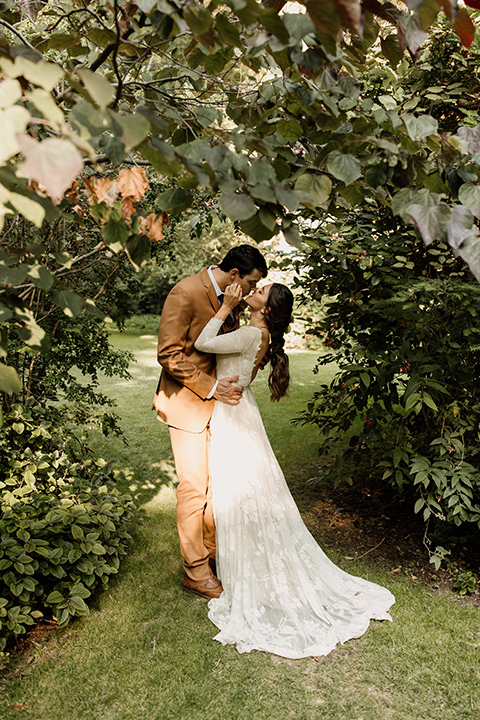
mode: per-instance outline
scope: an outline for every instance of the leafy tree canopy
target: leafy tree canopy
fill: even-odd
[[[480,128],[465,126],[454,133],[442,131],[435,117],[409,104],[409,96],[366,98],[357,77],[374,46],[379,46],[383,63],[394,71],[406,56],[415,59],[431,25],[442,11],[466,48],[473,43],[475,27],[468,10],[452,0],[409,0],[405,5],[375,0],[308,0],[301,14],[280,2],[273,7],[250,0],[202,3],[194,0],[142,0],[101,4],[74,0],[70,2],[0,2],[0,131],[0,223],[21,216],[37,228],[56,216],[97,223],[98,242],[87,250],[93,253],[126,253],[137,268],[149,258],[150,242],[159,239],[168,214],[180,213],[191,205],[196,191],[218,196],[221,210],[259,243],[282,231],[291,244],[301,244],[298,222],[302,215],[338,217],[365,200],[386,205],[420,231],[427,243],[443,236],[468,262],[480,278],[478,217]],[[31,234],[28,241],[0,255],[0,321],[13,322],[20,340],[34,349],[44,349],[48,340],[28,299],[28,288],[34,288],[71,318],[85,311],[99,314],[93,302],[69,287],[65,272],[77,259],[64,250],[50,251]],[[138,204],[149,186],[142,165],[175,182],[156,196],[154,213],[145,215]],[[19,389],[16,371],[0,362],[0,388],[9,393]],[[71,186],[85,171],[90,180]],[[451,169],[455,168],[455,193],[450,185]],[[6,356],[6,333],[0,346]]]

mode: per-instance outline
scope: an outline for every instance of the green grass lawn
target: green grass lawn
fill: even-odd
[[[394,623],[373,623],[365,636],[339,647],[327,657],[293,661],[258,652],[245,655],[211,640],[217,631],[207,618],[206,601],[181,592],[182,569],[175,524],[174,470],[167,429],[157,421],[150,409],[158,375],[155,336],[129,331],[113,335],[116,346],[133,350],[137,359],[130,382],[106,378],[101,388],[116,398],[128,442],[92,436],[92,445],[124,473],[125,484],[145,512],[135,528],[131,552],[107,591],[97,598],[90,616],[75,622],[30,649],[14,666],[1,688],[0,717],[5,720],[21,717],[34,720],[284,720],[480,720],[480,610],[455,596],[419,586],[407,578],[381,572],[365,558],[347,562],[340,551],[325,547],[331,558],[345,569],[390,587],[397,599],[392,611]],[[269,403],[265,376],[256,379],[255,390],[272,444],[295,493],[303,481],[315,474],[318,463],[314,428],[292,426],[290,421],[322,378],[328,379],[331,368],[314,375],[315,354],[304,353],[291,356],[293,382],[290,397],[279,404]],[[305,501],[300,491],[300,507]]]

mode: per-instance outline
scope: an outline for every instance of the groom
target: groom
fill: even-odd
[[[166,298],[160,321],[158,344],[158,362],[163,367],[153,405],[159,420],[168,424],[179,484],[177,488],[177,525],[185,573],[182,584],[184,589],[207,598],[220,597],[222,585],[212,572],[215,558],[215,532],[212,509],[208,456],[210,433],[209,424],[215,401],[235,405],[239,403],[242,391],[235,383],[239,376],[216,379],[215,356],[197,351],[193,344],[203,328],[216,313],[222,303],[224,290],[232,283],[239,283],[244,297],[254,290],[258,281],[267,275],[267,266],[262,254],[252,245],[240,245],[230,250],[218,266],[212,266],[179,282]],[[238,328],[238,314],[234,313],[223,325],[221,333]]]

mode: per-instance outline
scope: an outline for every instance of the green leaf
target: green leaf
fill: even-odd
[[[240,34],[233,17],[229,19],[224,13],[218,13],[215,17],[216,28],[224,41],[229,44],[237,47],[241,47]]]
[[[475,217],[480,218],[480,185],[467,182],[461,185],[458,192],[458,196],[461,203],[467,207],[468,207]]]
[[[304,246],[300,237],[298,225],[292,223],[292,224],[287,227],[283,227],[283,234],[287,242],[291,245],[295,247],[300,250],[304,250]]]
[[[123,132],[120,139],[124,144],[127,151],[141,144],[146,138],[150,131],[150,123],[144,116],[138,113],[131,115],[116,115],[116,119],[121,126]]]
[[[423,393],[423,398],[422,398],[424,403],[433,410],[437,412],[438,408],[432,397],[427,393]]]
[[[278,121],[275,125],[275,131],[284,138],[290,142],[294,142],[298,140],[304,134],[303,129],[301,124],[298,120],[294,119],[283,119]]]
[[[30,114],[27,109],[19,105],[14,105],[13,107],[9,107],[0,111],[0,136],[2,139],[0,146],[0,162],[4,162],[20,151],[17,135],[24,131],[31,118]]]
[[[81,583],[76,583],[71,589],[71,595],[75,595],[84,598],[91,596],[91,592]]]
[[[90,214],[95,218],[101,220],[106,220],[109,216],[110,210],[106,203],[103,200],[101,203],[95,204],[91,206],[90,210]]]
[[[413,140],[421,140],[433,134],[438,132],[438,123],[436,119],[429,115],[420,115],[418,118],[410,114],[406,114],[401,116],[409,137]]]
[[[178,187],[161,193],[156,199],[155,204],[159,210],[174,214],[177,214],[191,205],[193,198],[191,194],[182,188]]]
[[[210,53],[205,56],[203,63],[206,72],[210,74],[217,74],[223,71],[231,58],[231,52],[224,49],[220,49],[215,53]]]
[[[258,212],[251,217],[239,223],[242,231],[255,240],[259,242],[269,239],[275,235],[277,231],[277,226],[275,225],[273,229],[266,226],[262,221],[260,213]]]
[[[423,498],[419,498],[416,502],[414,508],[414,513],[418,513],[424,506],[425,505],[425,501]]]
[[[196,110],[196,115],[197,121],[202,128],[209,128],[216,122],[221,125],[222,120],[222,116],[220,112],[214,108],[204,107],[197,107]]]
[[[275,186],[275,191],[277,199],[280,204],[285,206],[290,212],[295,212],[297,209],[300,201],[299,196],[296,192],[284,187],[280,184],[278,182]]]
[[[391,66],[395,69],[402,58],[404,53],[399,43],[397,33],[392,33],[383,38],[380,39],[381,43],[382,52],[389,62]]]
[[[28,276],[32,281],[35,286],[43,290],[48,291],[52,286],[55,278],[53,274],[43,265],[36,263],[28,272]]]
[[[123,220],[119,220],[109,219],[103,226],[101,230],[101,235],[104,241],[114,252],[118,252],[122,249],[130,235],[130,229],[127,223]]]
[[[14,393],[17,394],[21,392],[22,386],[20,379],[15,368],[8,366],[1,362],[0,363],[0,391],[10,394]]]
[[[290,37],[289,33],[283,22],[281,17],[278,13],[277,9],[271,8],[263,12],[260,18],[260,22],[267,30],[278,38],[282,43],[287,44],[289,43]]]
[[[41,226],[45,217],[45,210],[40,203],[33,199],[19,193],[10,192],[8,201],[22,215],[38,227],[42,227]]]
[[[79,540],[83,540],[85,536],[83,530],[80,525],[72,524],[71,528],[71,532],[74,539]]]
[[[22,580],[23,585],[25,589],[29,592],[35,592],[36,584],[36,582],[30,578],[25,578],[25,576]]]
[[[220,197],[219,204],[223,212],[233,221],[246,220],[255,215],[257,209],[255,204],[249,196],[238,193],[230,192],[226,192]]]
[[[0,261],[0,285],[7,286],[14,286],[23,283],[28,274],[29,268],[28,264],[23,264],[17,267],[10,267],[5,263]]]
[[[408,397],[405,403],[405,410],[408,411],[412,409],[420,401],[420,397],[419,393],[415,392]]]
[[[408,209],[411,205],[416,204],[422,205],[429,207],[437,205],[441,197],[439,194],[429,192],[426,188],[418,191],[407,188],[403,188],[393,196],[391,205],[392,211],[395,215],[399,215],[405,222],[409,222]]]
[[[99,147],[107,156],[110,161],[115,165],[120,164],[125,159],[127,152],[124,144],[120,139],[113,135],[102,135],[99,140]]]
[[[50,92],[64,76],[64,72],[60,66],[56,64],[42,61],[38,62],[33,62],[26,58],[17,58],[15,62],[16,69],[19,77],[22,76],[28,80]]]
[[[210,30],[213,20],[212,16],[208,10],[200,4],[192,5],[186,7],[186,9],[183,16],[189,27],[194,35],[204,35]]]
[[[174,149],[169,145],[163,141],[157,138],[153,138],[154,147],[148,143],[144,143],[137,148],[143,157],[151,163],[153,167],[161,173],[170,176],[175,175],[180,169],[180,164],[176,158]]]
[[[352,155],[348,154],[344,154],[339,151],[334,151],[327,157],[327,169],[332,175],[343,182],[348,185],[362,176],[360,161]]]
[[[310,209],[314,209],[328,200],[331,192],[332,183],[329,177],[325,175],[317,175],[310,173],[305,173],[297,179],[295,186],[295,190],[301,203]]]
[[[59,627],[64,627],[68,622],[70,618],[70,613],[68,609],[64,608],[57,613],[57,620]]]
[[[84,307],[85,303],[84,299],[76,293],[70,290],[54,290],[51,295],[53,300],[63,311],[68,317],[78,317],[81,313]]]
[[[63,601],[64,599],[63,595],[60,592],[56,591],[52,591],[48,596],[46,600],[47,604],[57,604]]]
[[[451,247],[458,249],[469,235],[473,233],[477,233],[477,229],[474,226],[474,219],[471,211],[466,207],[457,205],[451,208],[450,218],[447,225],[447,235],[448,241]]]
[[[8,78],[4,79],[0,85],[0,108],[4,108],[15,105],[22,97],[22,88],[18,80]]]
[[[361,373],[360,374],[360,379],[363,385],[367,388],[370,386],[371,379],[369,374],[365,372]]]
[[[378,165],[366,169],[365,173],[365,182],[371,187],[375,189],[384,185],[387,179],[387,175],[385,171],[382,166]]]
[[[79,100],[73,108],[70,114],[70,118],[73,124],[85,135],[89,134],[93,137],[99,136],[106,131],[112,130],[112,118],[108,113],[100,109],[95,108],[92,104],[84,100]]]
[[[125,248],[130,261],[137,271],[151,259],[151,242],[145,235],[134,235],[128,239]]]
[[[448,222],[450,218],[450,208],[445,204],[441,204],[431,207],[425,207],[424,205],[412,204],[407,209],[407,214],[413,221],[420,233],[426,245],[428,245],[438,238],[441,233],[446,230]]]
[[[77,73],[84,86],[92,99],[103,111],[111,103],[115,96],[115,88],[110,84],[106,78],[99,73],[93,72],[88,69],[84,68],[78,70]]]
[[[463,241],[457,252],[465,261],[468,265],[471,271],[478,281],[480,281],[480,237],[476,234],[472,233]]]

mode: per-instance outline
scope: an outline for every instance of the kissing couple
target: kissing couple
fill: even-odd
[[[214,638],[223,644],[235,644],[239,652],[265,651],[289,658],[326,655],[338,644],[365,634],[371,619],[392,620],[388,611],[395,599],[388,589],[342,571],[329,560],[305,526],[269,442],[250,384],[260,368],[270,365],[268,382],[273,402],[288,394],[289,364],[284,349],[284,336],[292,319],[293,295],[287,286],[277,283],[256,286],[268,274],[265,259],[256,247],[245,244],[232,248],[221,262],[179,282],[168,295],[161,316],[158,343],[158,361],[163,368],[154,402],[157,418],[168,425],[179,483],[177,489],[177,524],[184,569],[183,589],[209,599],[208,616],[220,631]],[[239,306],[243,298],[250,311],[250,324],[239,327]]]

